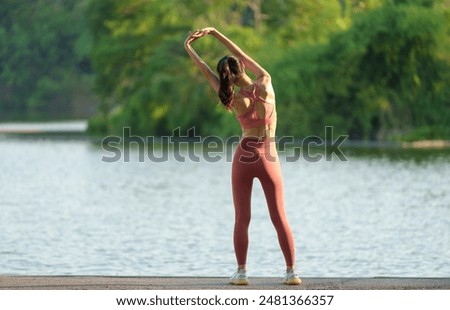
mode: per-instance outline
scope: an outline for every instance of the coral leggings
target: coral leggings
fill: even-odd
[[[234,245],[238,265],[245,265],[247,260],[248,240],[248,231],[251,215],[251,195],[254,178],[258,178],[263,188],[269,211],[271,220],[276,230],[280,246],[286,262],[286,266],[294,266],[295,252],[293,237],[286,216],[284,207],[283,184],[280,165],[276,148],[276,143],[271,139],[258,140],[251,138],[243,138],[238,146],[234,155],[232,166],[232,183],[233,199],[235,210]]]

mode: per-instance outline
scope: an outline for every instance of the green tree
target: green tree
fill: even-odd
[[[445,37],[446,26],[444,16],[440,10],[414,5],[387,5],[358,15],[349,30],[331,36],[329,43],[287,50],[286,55],[281,62],[273,65],[279,69],[276,80],[284,87],[278,98],[287,103],[282,112],[290,117],[290,121],[280,123],[280,132],[292,132],[301,137],[309,133],[322,134],[324,126],[332,126],[341,134],[348,134],[355,139],[392,139],[396,136],[423,138],[439,138],[448,137],[449,106],[448,97],[450,64],[439,57],[440,45]],[[297,66],[292,66],[294,59],[298,60]]]
[[[218,98],[186,55],[182,43],[189,30],[214,25],[228,35],[271,72],[279,104],[279,115],[284,119],[279,124],[279,134],[293,134],[300,137],[312,134],[323,134],[324,126],[334,126],[336,131],[356,139],[380,139],[395,138],[395,133],[403,137],[446,137],[449,62],[448,41],[448,6],[445,1],[348,0],[344,1],[244,0],[209,1],[99,0],[92,1],[89,10],[89,20],[95,42],[91,56],[96,72],[96,88],[104,100],[99,113],[90,122],[90,131],[102,133],[109,132],[121,133],[123,126],[131,126],[134,133],[164,135],[178,127],[186,129],[195,126],[199,134],[231,135],[239,132],[238,124],[218,103]],[[195,47],[213,69],[225,50],[215,39],[208,37],[195,43]]]
[[[2,0],[0,18],[0,111],[18,111],[23,113],[31,111],[71,111],[74,98],[79,93],[89,93],[90,81],[82,76],[90,74],[89,60],[88,58],[90,39],[84,18],[84,9],[85,1],[67,0],[63,1],[49,0],[26,0],[22,1]]]
[[[238,124],[218,103],[218,97],[212,91],[197,68],[193,66],[186,54],[182,44],[189,30],[212,25],[224,31],[254,57],[264,64],[274,60],[291,41],[314,42],[324,40],[327,34],[336,30],[339,13],[339,2],[312,1],[307,3],[287,0],[283,1],[236,0],[216,1],[182,1],[100,0],[92,1],[89,10],[89,18],[95,44],[92,53],[92,59],[96,72],[96,89],[104,100],[99,113],[89,124],[92,132],[121,132],[123,126],[132,126],[135,133],[144,134],[170,134],[175,127],[188,128],[195,126],[199,133],[229,135],[239,132]],[[218,59],[227,51],[210,37],[195,43],[201,55],[214,68]],[[320,24],[326,21],[326,26]]]

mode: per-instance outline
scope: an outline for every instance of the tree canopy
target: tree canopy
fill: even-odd
[[[278,135],[293,135],[300,138],[310,135],[324,135],[324,126],[333,126],[337,134],[349,134],[352,139],[390,140],[450,138],[450,39],[450,0],[307,0],[202,0],[198,1],[178,0],[28,0],[22,1],[2,0],[0,24],[0,112],[14,109],[18,111],[72,109],[85,101],[93,87],[99,101],[97,112],[89,121],[89,131],[94,134],[121,134],[123,127],[131,127],[133,133],[143,135],[170,135],[175,128],[185,130],[194,126],[197,134],[229,136],[240,133],[237,121],[219,104],[219,100],[198,69],[193,65],[184,49],[183,43],[188,31],[212,25],[232,39],[271,73],[277,97],[278,117]],[[216,63],[227,51],[219,42],[208,36],[194,43],[194,48],[214,70]]]
[[[67,0],[62,1],[48,0],[1,0],[0,22],[0,114],[9,111],[21,115],[31,111],[48,113],[52,112],[62,114],[77,114],[81,105],[89,104],[93,100],[90,88],[92,84],[92,70],[89,59],[90,43],[90,34],[84,15],[85,1]]]
[[[92,58],[97,76],[97,88],[104,99],[101,111],[90,124],[93,131],[120,133],[122,126],[129,126],[138,134],[169,135],[173,129],[196,127],[197,133],[206,134],[232,135],[239,132],[237,122],[219,105],[217,95],[211,90],[199,71],[188,59],[182,43],[189,30],[211,25],[221,30],[270,71],[275,87],[280,118],[278,134],[302,137],[313,134],[322,136],[325,126],[332,126],[339,134],[348,134],[355,139],[381,139],[436,138],[449,137],[449,55],[444,46],[448,39],[449,26],[444,16],[448,13],[448,5],[442,1],[423,0],[351,1],[246,1],[238,0],[216,1],[181,1],[103,0],[91,2],[90,21],[95,40]],[[194,43],[200,55],[214,68],[217,60],[228,51],[210,37]]]

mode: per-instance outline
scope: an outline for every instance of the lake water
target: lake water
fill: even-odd
[[[131,151],[130,162],[107,163],[101,160],[107,153],[97,140],[1,136],[0,141],[0,274],[38,275],[203,276],[229,276],[236,267],[232,241],[233,217],[230,177],[231,163],[224,159],[218,162],[178,162],[171,155],[166,162],[139,161],[136,148]],[[286,210],[296,241],[297,263],[301,275],[307,277],[371,277],[375,276],[450,277],[450,150],[353,150],[344,150],[349,161],[329,161],[309,162],[302,159],[286,162],[287,153],[280,153],[285,189]],[[252,216],[248,265],[250,276],[282,276],[284,263],[259,182],[255,182],[252,200]]]

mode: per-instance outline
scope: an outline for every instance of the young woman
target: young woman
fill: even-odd
[[[232,169],[232,183],[233,199],[235,210],[234,245],[238,268],[230,279],[230,284],[243,285],[250,284],[247,277],[246,266],[248,243],[248,230],[251,213],[251,193],[254,178],[259,178],[267,201],[271,219],[276,230],[281,248],[287,267],[283,282],[290,285],[297,285],[302,282],[295,272],[295,252],[293,236],[285,214],[281,170],[275,143],[276,120],[275,97],[269,73],[245,53],[233,42],[213,27],[208,27],[189,34],[185,42],[185,47],[190,57],[197,67],[203,72],[212,88],[217,92],[222,103],[229,110],[233,110],[242,128],[242,137],[233,158]],[[198,55],[190,45],[196,40],[208,34],[214,36],[230,51],[232,55],[223,57],[217,64],[218,77]],[[245,73],[247,67],[255,76],[254,81]],[[234,92],[234,86],[240,87],[238,92]]]

